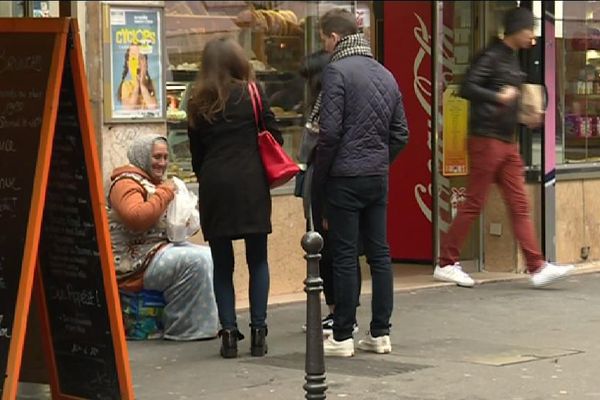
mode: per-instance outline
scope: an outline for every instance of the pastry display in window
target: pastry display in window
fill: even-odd
[[[298,35],[303,33],[296,14],[290,10],[246,10],[237,15],[236,24],[243,27],[248,26],[255,30],[264,32],[269,35],[279,36]]]

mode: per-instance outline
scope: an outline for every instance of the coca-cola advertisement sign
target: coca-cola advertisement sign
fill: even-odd
[[[432,121],[432,60],[431,56],[433,30],[432,23],[432,3],[420,1],[405,2],[384,2],[384,64],[392,72],[399,84],[402,95],[410,133],[409,143],[391,167],[388,215],[388,237],[392,258],[398,260],[430,261],[433,257],[433,245],[432,218],[434,218],[432,192],[432,153],[431,149]]]

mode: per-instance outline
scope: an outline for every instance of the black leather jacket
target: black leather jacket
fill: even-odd
[[[516,52],[500,40],[496,40],[483,51],[473,62],[462,84],[460,96],[470,101],[470,133],[479,136],[491,137],[510,142],[515,140],[515,128],[518,122],[518,100],[508,106],[500,103],[497,99],[497,95],[506,84],[520,88],[526,75],[521,71]]]

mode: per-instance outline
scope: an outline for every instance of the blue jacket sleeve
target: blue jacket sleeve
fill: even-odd
[[[337,153],[343,133],[343,122],[345,107],[345,93],[343,75],[330,64],[324,71],[322,77],[322,101],[319,122],[319,135],[314,166],[313,187],[317,195],[322,195],[326,180]]]
[[[390,162],[390,165],[400,152],[407,145],[409,137],[409,131],[402,100],[402,96],[399,92],[398,98],[390,124],[389,152]]]

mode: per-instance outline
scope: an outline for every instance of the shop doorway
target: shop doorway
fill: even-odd
[[[457,209],[466,199],[466,189],[469,171],[469,163],[467,151],[468,119],[469,103],[458,95],[460,86],[472,59],[493,40],[503,33],[503,16],[506,10],[517,6],[518,2],[502,1],[477,2],[463,1],[447,2],[437,2],[435,12],[435,41],[440,44],[434,47],[434,83],[433,92],[436,97],[435,133],[432,137],[432,146],[435,169],[433,173],[434,187],[434,244],[435,255],[439,254],[440,240],[447,231],[457,213]],[[502,230],[511,228],[486,221],[486,213],[482,213],[472,227],[461,253],[461,263],[465,272],[479,272],[484,270],[486,242],[490,238],[502,236]]]

